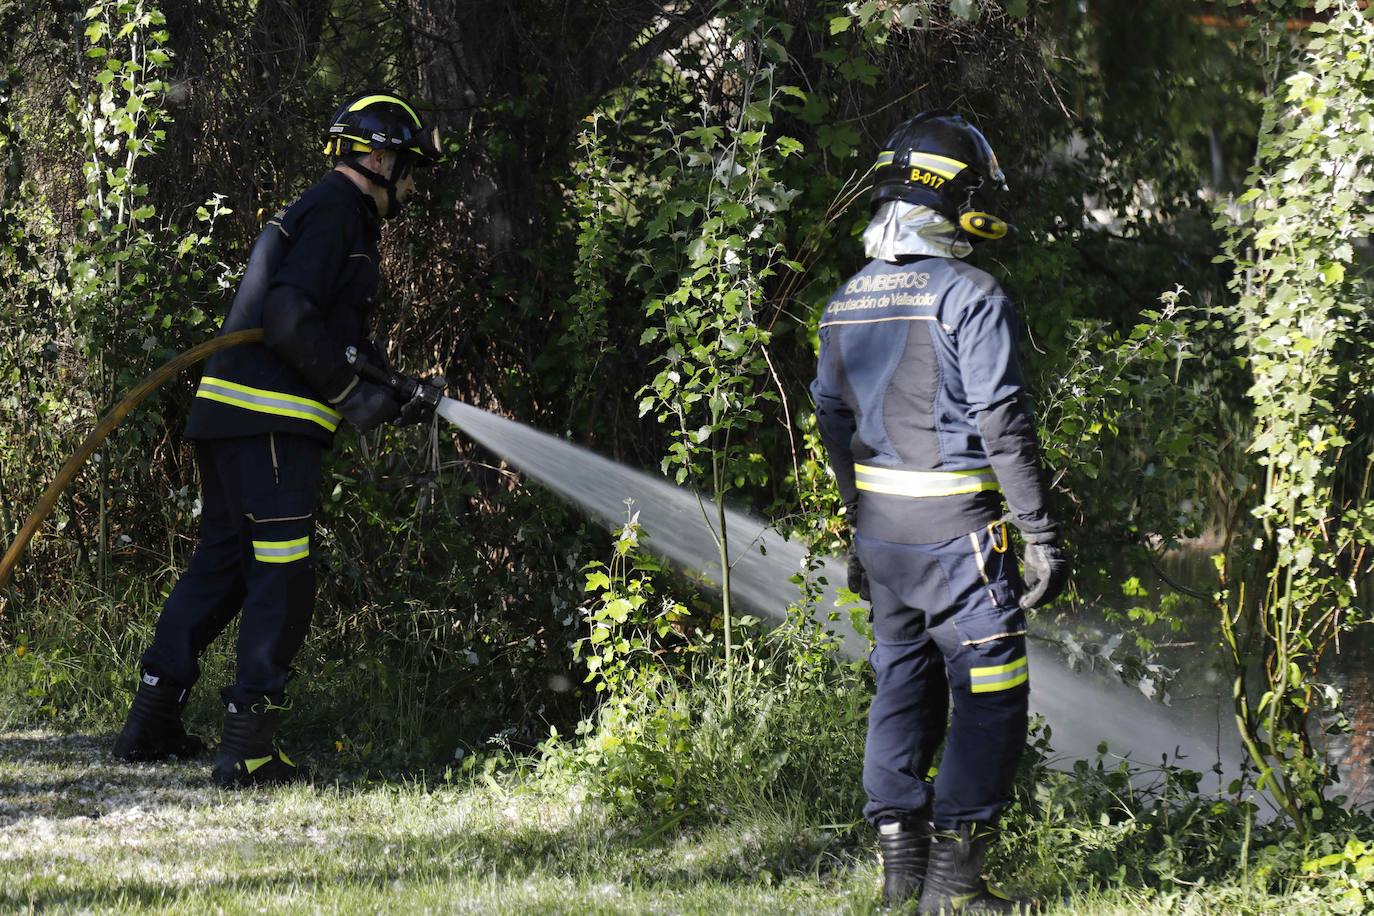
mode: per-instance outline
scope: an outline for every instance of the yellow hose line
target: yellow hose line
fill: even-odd
[[[93,453],[128,414],[159,387],[182,370],[220,351],[240,345],[262,341],[263,329],[251,329],[218,336],[196,346],[175,357],[153,372],[103,416],[75,453],[62,467],[0,561],[0,589],[6,585],[18,560],[57,501]]]

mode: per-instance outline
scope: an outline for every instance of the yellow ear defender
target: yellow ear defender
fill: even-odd
[[[979,211],[971,211],[963,213],[960,217],[959,225],[967,233],[986,239],[994,240],[1004,238],[1008,233],[1009,227],[1006,222],[990,214]]]

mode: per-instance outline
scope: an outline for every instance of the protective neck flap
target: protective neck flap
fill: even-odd
[[[876,212],[863,234],[865,253],[869,258],[895,262],[902,258],[917,256],[931,256],[963,259],[972,252],[972,244],[958,227],[931,208],[902,201],[889,200],[883,203]]]

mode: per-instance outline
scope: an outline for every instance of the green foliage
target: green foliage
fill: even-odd
[[[574,286],[566,344],[570,349],[570,360],[577,368],[578,389],[585,392],[590,389],[592,378],[598,370],[603,353],[610,346],[607,307],[610,294],[606,275],[615,243],[610,224],[614,218],[620,189],[616,186],[612,163],[599,132],[598,117],[592,114],[589,129],[578,136],[578,142],[586,157],[576,164],[577,183],[570,194],[577,219],[577,256],[572,278]]]
[[[779,100],[806,96],[797,87],[775,84],[772,58],[785,57],[767,24],[747,21],[729,36],[728,73],[739,84],[731,124],[706,123],[689,129],[664,128],[650,167],[655,189],[633,276],[654,294],[645,304],[647,317],[662,323],[646,328],[639,343],[658,343],[666,352],[655,361],[662,368],[641,393],[640,416],[652,412],[673,438],[661,467],[677,481],[705,489],[715,507],[715,519],[704,518],[719,547],[726,667],[732,667],[733,635],[729,569],[732,562],[723,512],[727,495],[747,483],[766,479],[766,472],[746,433],[763,420],[762,406],[778,397],[767,389],[769,332],[762,309],[768,284],[785,261],[782,220],[795,194],[774,177],[780,162],[801,152],[801,144],[787,136],[768,136]],[[756,45],[768,49],[760,56],[747,50]]]
[[[1057,896],[1067,887],[1080,894],[1129,887],[1162,912],[1188,910],[1189,889],[1235,883],[1240,899],[1207,912],[1285,912],[1299,904],[1326,912],[1364,912],[1359,904],[1368,888],[1359,877],[1369,866],[1367,845],[1355,837],[1368,834],[1371,822],[1363,815],[1338,817],[1325,831],[1305,839],[1282,820],[1264,819],[1255,804],[1236,798],[1215,798],[1198,792],[1200,774],[1173,766],[1141,767],[1111,756],[1104,744],[1094,759],[1076,761],[1070,769],[1047,768],[1050,735],[1036,728],[1018,778],[1015,802],[1004,817],[996,875],[1015,883],[1033,875],[1033,891],[1046,900]]]
[[[590,633],[574,647],[574,658],[583,661],[588,671],[586,679],[598,693],[609,690],[613,694],[635,693],[638,689],[637,679],[645,676],[645,670],[654,667],[665,646],[665,641],[690,615],[685,606],[668,598],[656,603],[651,572],[661,570],[660,566],[637,552],[639,529],[637,512],[632,512],[627,522],[619,531],[610,565],[595,560],[583,567],[586,576],[585,589],[593,598],[583,610]]]
[[[243,196],[237,185],[194,199],[176,181],[186,167],[203,186],[207,152],[217,163],[240,148],[210,147],[211,129],[187,160],[179,143],[204,128],[189,118],[179,52],[188,48],[187,33],[172,35],[155,4],[111,1],[92,4],[76,25],[46,22],[41,8],[0,53],[6,78],[0,90],[0,157],[7,179],[0,197],[0,313],[8,332],[0,342],[0,487],[0,526],[8,537],[99,413],[164,359],[212,334],[259,226],[228,203]],[[315,632],[299,657],[292,728],[362,770],[450,759],[456,747],[498,737],[533,740],[525,721],[573,721],[579,709],[579,693],[567,686],[567,638],[576,632],[559,596],[574,591],[582,553],[582,521],[488,468],[472,447],[418,450],[414,433],[386,430],[362,442],[345,431],[328,465],[315,554],[320,570]],[[172,383],[122,424],[70,490],[22,564],[0,624],[5,721],[113,726],[128,708],[138,663],[160,606],[193,545],[198,509],[191,448],[180,436],[193,377]],[[232,630],[202,660],[206,685],[196,693],[203,734],[218,728],[216,687],[232,680]],[[48,47],[50,33],[80,47],[50,76],[19,52]],[[312,133],[293,121],[276,138]],[[288,196],[309,174],[302,173],[275,193]],[[472,694],[505,697],[502,703],[472,704]],[[268,200],[261,219],[286,200]]]
[[[1366,406],[1374,395],[1374,291],[1355,263],[1355,244],[1374,233],[1374,104],[1374,73],[1367,65],[1374,47],[1374,20],[1351,4],[1337,4],[1331,24],[1318,24],[1294,71],[1267,100],[1263,131],[1248,190],[1238,198],[1225,253],[1238,267],[1232,286],[1238,300],[1226,310],[1252,378],[1248,394],[1254,406],[1253,453],[1266,478],[1254,515],[1263,530],[1253,549],[1265,558],[1262,587],[1249,589],[1232,578],[1247,560],[1230,556],[1223,566],[1223,632],[1239,672],[1262,668],[1265,682],[1258,700],[1249,697],[1243,676],[1237,676],[1237,719],[1262,781],[1305,828],[1323,817],[1323,792],[1331,777],[1306,735],[1309,721],[1327,700],[1317,672],[1325,648],[1369,616],[1354,606],[1358,581],[1368,570],[1372,511],[1367,495],[1374,450],[1363,431]],[[1259,628],[1264,637],[1258,656],[1251,654],[1241,635]],[[1342,473],[1353,464],[1358,483],[1351,491],[1340,486]]]
[[[104,0],[83,12],[42,1],[0,6],[6,36],[0,85],[0,313],[9,332],[0,343],[0,526],[8,532],[100,408],[166,354],[208,336],[261,219],[292,198],[321,166],[315,137],[335,95],[382,74],[418,86],[453,133],[451,168],[388,233],[378,329],[401,366],[444,368],[459,395],[692,483],[721,508],[726,498],[759,507],[821,552],[837,552],[845,526],[806,404],[818,307],[859,261],[866,167],[886,131],[919,109],[956,106],[985,128],[1013,183],[1003,206],[1020,234],[978,254],[1019,303],[1031,335],[1025,366],[1077,555],[1115,600],[1152,552],[1199,535],[1230,543],[1227,586],[1278,553],[1282,524],[1252,552],[1248,510],[1263,479],[1241,452],[1253,434],[1226,313],[1228,264],[1212,265],[1217,234],[1208,217],[1252,150],[1262,84],[1255,42],[1238,30],[1199,27],[1193,0],[1075,4],[1016,0],[765,3],[687,6],[660,32],[656,10],[621,43],[550,33],[542,8],[516,3],[539,52],[492,58],[480,86],[427,51],[450,6],[417,3],[417,26],[365,4],[330,4],[281,51],[273,4],[178,6],[171,30],[149,4]],[[590,570],[588,526],[466,443],[391,431],[339,441],[320,518],[317,630],[299,660],[297,723],[358,769],[391,768],[485,744],[521,749],[578,720],[606,796],[664,813],[740,779],[739,798],[761,790],[752,769],[786,744],[789,759],[760,773],[807,786],[806,765],[834,783],[813,793],[838,818],[853,816],[862,677],[825,661],[825,640],[797,625],[771,641],[747,634],[735,660],[737,615],[680,616],[689,594],[631,551]],[[119,715],[141,639],[193,539],[195,479],[179,430],[190,388],[177,385],[129,421],[60,508],[10,598],[2,632],[16,717],[109,723]],[[1195,606],[1151,585],[1106,615],[1136,627],[1125,638],[1078,645],[1131,680],[1149,673],[1156,641],[1177,629]],[[1330,493],[1354,514],[1332,515],[1328,534],[1369,544],[1374,523],[1358,506],[1366,450],[1349,435],[1306,451],[1320,462],[1341,451]],[[1366,271],[1333,237],[1316,292],[1345,295]],[[569,664],[595,659],[590,686],[569,686]],[[1329,101],[1318,122],[1327,133],[1354,111]],[[1323,170],[1287,165],[1273,181],[1287,184]],[[210,657],[208,679],[227,676],[228,654]],[[1078,576],[1081,602],[1096,607],[1088,575]],[[725,645],[734,675],[714,667]],[[1295,417],[1281,435],[1310,429]],[[1265,48],[1284,46],[1266,25]]]
[[[838,665],[824,648],[816,650],[818,635],[810,629],[789,631],[742,646],[737,667],[729,671],[713,656],[695,656],[693,663],[675,669],[661,663],[640,666],[631,688],[607,694],[594,715],[577,728],[578,741],[566,744],[556,731],[542,747],[541,779],[546,787],[581,792],[629,812],[647,812],[671,819],[670,823],[715,819],[733,813],[801,807],[820,823],[849,819],[862,803],[859,771],[868,695],[864,679],[854,667]],[[726,683],[733,684],[733,704],[725,704]]]
[[[9,149],[12,165],[25,166],[0,205],[4,252],[0,285],[7,293],[2,311],[11,332],[0,346],[0,371],[6,376],[5,427],[0,433],[0,475],[16,508],[31,503],[91,419],[166,357],[205,337],[211,320],[202,305],[229,283],[211,242],[217,220],[229,213],[218,195],[197,210],[189,230],[158,214],[146,179],[170,122],[163,101],[171,58],[163,13],[149,3],[109,1],[89,6],[82,19],[82,56],[73,61],[73,78],[56,108],[43,108],[23,92],[11,91],[3,107],[3,119],[13,131],[38,134],[73,152],[80,185],[65,204],[52,193],[37,143]],[[93,459],[97,478],[93,500],[79,484],[57,526],[72,539],[48,544],[101,584],[109,579],[112,555],[142,546],[168,559],[175,501],[158,501],[164,512],[146,512],[147,492],[177,493],[182,484],[145,459],[167,435],[164,421],[143,411]],[[35,552],[40,561],[57,558],[41,545]],[[6,512],[2,520],[8,533],[17,522]]]
[[[1228,874],[1236,867],[1242,836],[1256,814],[1253,805],[1209,799],[1198,795],[1199,774],[1174,767],[1144,770],[1118,758],[1114,763],[1103,746],[1094,760],[1077,760],[1070,770],[1047,769],[1048,735],[1036,732],[1022,766],[1016,801],[1006,816],[1005,859],[1035,872],[1049,871],[1062,886],[1103,888],[1118,884],[1147,888],[1164,888]]]
[[[668,818],[657,830],[688,820],[714,819],[744,810],[765,811],[797,806],[827,820],[845,818],[859,802],[858,766],[867,701],[866,683],[859,666],[836,662],[833,641],[799,608],[793,608],[789,624],[766,635],[754,634],[741,645],[738,667],[730,667],[710,649],[714,634],[695,629],[685,606],[671,601],[655,602],[653,573],[662,571],[638,552],[638,529],[634,514],[618,534],[611,563],[586,565],[586,590],[594,597],[583,610],[590,633],[575,648],[602,702],[577,728],[575,741],[566,743],[556,726],[542,746],[538,779],[546,789],[594,797],[626,813]],[[746,632],[757,622],[745,617],[739,622]]]
[[[1351,837],[1340,850],[1305,862],[1302,867],[1313,878],[1318,880],[1324,896],[1334,904],[1337,912],[1365,913],[1374,907],[1374,842]]]
[[[1040,432],[1045,461],[1061,489],[1085,513],[1133,541],[1152,534],[1172,541],[1201,533],[1205,504],[1199,499],[1185,506],[1176,498],[1179,492],[1198,492],[1207,472],[1206,457],[1217,453],[1210,425],[1215,407],[1215,392],[1187,377],[1185,363],[1198,358],[1205,326],[1181,300],[1181,290],[1164,294],[1159,308],[1142,311],[1140,321],[1124,334],[1097,319],[1071,322],[1067,372],[1042,396]],[[1115,481],[1139,473],[1149,484],[1140,488],[1097,487],[1097,480]]]

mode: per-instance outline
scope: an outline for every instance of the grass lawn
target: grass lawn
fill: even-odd
[[[313,786],[229,793],[210,787],[204,764],[124,765],[109,758],[110,737],[28,731],[0,734],[0,911],[19,912],[632,913],[877,913],[880,873],[869,832],[803,825],[785,811],[771,816],[727,816],[715,826],[687,828],[633,822],[570,799],[489,780],[459,785],[341,781],[324,773]],[[1232,886],[1072,893],[1045,909],[1052,913],[1316,913],[1322,910],[1306,895],[1277,898],[1238,883]],[[1051,886],[1048,875],[1030,885]]]

